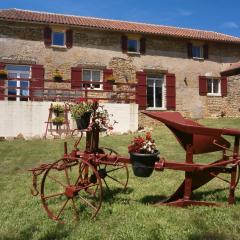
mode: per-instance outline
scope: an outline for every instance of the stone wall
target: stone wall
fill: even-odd
[[[228,117],[240,117],[240,75],[235,75],[237,76],[232,76],[228,77],[228,93],[227,97],[217,97],[209,96],[205,98],[207,98],[207,102],[206,104],[207,108],[206,115],[208,117],[223,117],[227,116]]]
[[[117,82],[136,82],[135,72],[147,69],[163,72],[175,73],[176,77],[176,110],[181,112],[186,116],[195,118],[199,118],[218,114],[219,110],[216,110],[214,106],[218,104],[222,104],[222,99],[217,97],[216,102],[212,103],[213,98],[203,96],[199,96],[199,92],[198,79],[199,75],[219,77],[221,72],[228,67],[230,63],[240,61],[240,47],[222,43],[209,42],[209,59],[205,60],[200,60],[188,59],[187,54],[187,44],[188,40],[146,35],[146,55],[132,55],[121,53],[121,33],[117,32],[103,31],[93,30],[73,27],[73,47],[70,49],[63,48],[45,47],[43,40],[43,33],[44,25],[39,24],[15,23],[0,21],[1,32],[0,39],[0,62],[27,63],[43,64],[45,68],[45,79],[52,79],[52,75],[55,69],[59,69],[62,72],[64,80],[69,80],[71,76],[71,67],[90,65],[112,68],[114,76]],[[64,29],[64,26],[50,26],[54,29]],[[50,83],[46,83],[46,86],[55,87]],[[70,88],[70,83],[63,85]]]

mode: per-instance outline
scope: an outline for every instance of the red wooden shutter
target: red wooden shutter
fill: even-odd
[[[146,52],[146,38],[142,37],[140,40],[140,52],[141,54],[145,54]]]
[[[221,77],[221,95],[223,96],[227,96],[227,77]]]
[[[66,31],[66,47],[68,48],[72,48],[73,44],[73,31],[69,29],[69,30]]]
[[[199,95],[202,96],[206,96],[207,94],[207,77],[203,76],[199,76]]]
[[[76,67],[72,67],[71,70],[71,89],[80,89],[82,85],[81,83],[82,79],[82,68]]]
[[[193,57],[192,50],[192,43],[188,43],[187,45],[188,53],[188,58],[192,58]]]
[[[136,102],[139,106],[140,111],[141,110],[146,109],[147,105],[147,91],[146,86],[147,88],[146,81],[146,73],[144,72],[136,72],[136,78],[138,83],[136,89]]]
[[[128,46],[127,48],[128,41],[128,37],[124,35],[121,37],[121,42],[122,52],[125,53],[127,52]]]
[[[113,70],[111,69],[104,69],[103,72],[103,89],[106,90],[113,90],[113,85],[108,82],[107,79],[107,78],[112,77],[113,73]]]
[[[51,46],[52,42],[52,29],[49,27],[45,27],[44,30],[44,40],[45,46]]]
[[[171,73],[167,74],[166,75],[166,106],[168,110],[175,110],[176,108],[176,81],[175,74],[169,74]]]
[[[203,47],[203,53],[204,57],[203,55],[204,59],[208,59],[208,46],[206,43]]]
[[[4,95],[3,97],[5,90],[5,89],[1,87],[4,87],[5,83],[5,81],[4,80],[0,80],[0,100],[4,100]],[[5,64],[1,63],[0,64],[0,70],[5,69]]]
[[[32,73],[32,77],[30,81],[30,99],[32,100],[39,95],[39,93],[43,91],[44,83],[44,70],[43,65],[32,65],[31,67]],[[32,88],[34,89],[31,89]]]

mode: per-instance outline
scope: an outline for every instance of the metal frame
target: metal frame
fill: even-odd
[[[166,201],[157,203],[157,205],[165,205],[181,207],[192,205],[215,206],[221,205],[220,203],[203,201],[197,201],[192,199],[192,192],[215,178],[217,178],[229,184],[229,190],[228,203],[233,204],[236,202],[235,197],[235,190],[238,184],[240,177],[239,173],[240,163],[239,149],[240,135],[240,130],[232,129],[218,129],[205,127],[191,120],[184,119],[180,113],[174,112],[169,113],[164,111],[164,113],[143,111],[143,113],[155,119],[164,123],[173,133],[186,152],[186,161],[180,162],[160,158],[155,164],[154,170],[161,171],[165,169],[170,169],[185,172],[185,179],[176,191]],[[99,129],[91,127],[94,122],[95,112],[98,106],[95,105],[92,121],[88,129],[80,131],[80,137],[75,141],[74,148],[71,152],[68,152],[67,143],[64,144],[64,157],[53,164],[43,164],[36,168],[28,170],[32,172],[33,182],[32,194],[35,196],[39,194],[37,183],[37,176],[44,174],[41,186],[41,196],[43,205],[49,217],[56,221],[63,222],[60,215],[63,215],[64,209],[67,204],[72,201],[72,207],[74,215],[78,215],[78,210],[76,210],[76,204],[74,199],[82,192],[86,192],[95,196],[96,191],[90,191],[93,186],[97,185],[100,192],[101,197],[97,199],[97,206],[85,199],[83,204],[87,205],[92,210],[92,217],[95,217],[99,211],[102,204],[102,184],[110,171],[107,173],[106,166],[112,166],[114,171],[125,169],[127,164],[132,164],[129,157],[120,156],[111,149],[107,152],[103,149],[99,147]],[[58,171],[67,179],[67,183],[60,182],[59,184],[64,186],[64,191],[50,195],[46,197],[44,191],[47,187],[44,182],[48,174],[51,169]],[[193,159],[195,154],[202,154],[216,151],[222,151],[222,158],[207,164],[194,163]],[[67,198],[57,215],[50,211],[45,200],[47,198],[55,197],[57,195],[63,195]],[[70,184],[68,171],[76,166],[80,166],[78,176],[75,184]],[[82,138],[84,131],[86,134],[86,143],[85,150],[80,151],[78,146]],[[230,143],[221,136],[226,135],[234,137],[234,145],[232,151],[230,148]],[[231,181],[228,181],[221,176],[217,176],[221,173],[230,174]],[[122,185],[125,190],[128,182],[128,169],[126,172],[126,181]],[[121,180],[115,179],[120,184]],[[89,169],[93,170],[91,175]],[[105,168],[100,168],[103,164]],[[54,181],[59,182],[59,178]]]

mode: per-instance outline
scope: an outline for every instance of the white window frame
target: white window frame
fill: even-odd
[[[127,39],[127,52],[131,54],[140,54],[140,40],[136,38],[131,38],[131,37]],[[129,40],[133,40],[137,42],[137,51],[128,51],[128,41],[131,41]]]
[[[193,52],[193,48],[200,48],[200,56],[193,56],[193,59],[200,59],[200,60],[204,59],[204,50],[202,45],[194,45],[193,43],[192,48],[192,56],[194,51]]]
[[[166,110],[166,77],[167,76],[163,75],[163,78],[153,77],[148,77],[147,75],[147,81],[150,80],[154,80],[153,95],[153,101],[154,105],[153,107],[148,107],[147,110]],[[155,89],[156,81],[158,81],[158,80],[162,81],[162,107],[157,107],[155,106],[156,104],[156,99],[155,95],[156,87]]]
[[[54,31],[53,29],[52,33],[52,37],[51,35],[52,39],[51,46],[54,47],[62,48],[66,48],[66,31],[62,31],[56,30]],[[62,45],[54,45],[53,43],[54,37],[54,33],[63,33],[64,37],[64,44]]]
[[[5,95],[8,95],[8,82],[11,81],[16,81],[17,85],[16,83],[17,90],[16,88],[16,95],[18,96],[15,101],[19,102],[21,97],[20,94],[20,90],[22,90],[17,88],[21,86],[20,85],[21,81],[17,79],[21,78],[20,77],[20,74],[24,74],[29,73],[29,78],[27,79],[30,79],[31,77],[31,69],[30,67],[29,72],[25,71],[13,70],[8,70],[8,73],[15,73],[17,74],[16,78],[13,78],[17,80],[12,80],[6,81],[5,85],[6,89],[5,91]],[[28,80],[28,87],[30,87],[30,81]],[[7,100],[9,99],[7,98],[12,96],[10,94],[9,96],[4,99]],[[27,92],[28,90],[28,97],[30,92],[28,88]],[[29,96],[27,99],[28,102],[29,98]],[[11,65],[15,65],[13,64],[8,64]]]
[[[207,96],[221,96],[221,80],[218,78],[214,78],[208,77],[207,80],[207,87],[208,85],[208,81],[210,80],[212,81],[211,86],[211,92],[207,92]],[[218,80],[218,93],[213,93],[213,80]],[[208,86],[207,89],[208,91]]]
[[[100,73],[100,82],[104,83],[103,82],[103,71],[99,69],[88,69],[84,68],[83,70],[82,68],[82,80],[85,81],[83,77],[83,73],[86,69],[86,71],[90,71],[91,73],[91,80],[89,81],[90,87],[86,88],[88,89],[95,90],[103,90],[103,84],[98,84],[101,86],[98,88],[93,87],[94,81],[92,81],[92,71],[99,71]],[[86,87],[82,86],[83,89],[86,89],[84,88]],[[86,84],[88,83],[84,83],[82,85]]]

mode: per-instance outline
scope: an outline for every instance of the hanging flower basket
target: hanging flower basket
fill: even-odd
[[[63,80],[63,78],[59,70],[57,69],[56,69],[53,75],[53,80],[56,82],[62,82]]]
[[[130,153],[130,157],[132,164],[132,169],[135,176],[142,177],[150,177],[154,169],[155,162],[158,161],[159,157],[159,153],[158,151],[156,152],[151,154],[150,152],[149,154],[143,153]]]
[[[92,112],[86,112],[79,118],[74,119],[76,120],[77,127],[79,130],[86,129],[87,129],[90,123],[90,120]]]
[[[140,136],[134,138],[131,145],[128,146],[128,148],[132,165],[133,172],[135,176],[142,177],[149,177],[152,173],[154,169],[155,162],[158,161],[160,152],[156,149],[155,141],[151,138],[151,136],[150,132],[146,133],[146,137],[144,138]]]
[[[2,69],[1,71],[0,69],[0,80],[4,80],[7,79],[7,71]]]
[[[52,109],[55,115],[58,116],[62,115],[62,114],[64,111],[64,106],[59,104],[56,104],[52,106]]]
[[[52,121],[53,125],[57,126],[61,126],[64,122],[66,120],[62,117],[55,117]]]

